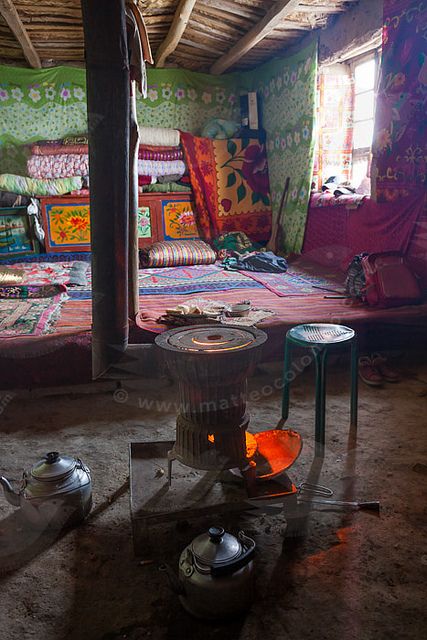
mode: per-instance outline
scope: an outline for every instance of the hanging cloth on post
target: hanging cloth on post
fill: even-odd
[[[144,21],[138,7],[132,0],[126,1],[126,17],[128,37],[128,47],[130,55],[130,72],[131,80],[135,81],[143,97],[147,98],[147,82],[146,67],[145,63],[153,64],[152,54]]]

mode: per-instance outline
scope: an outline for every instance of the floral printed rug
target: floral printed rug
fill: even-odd
[[[60,294],[52,298],[41,298],[25,300],[8,299],[0,300],[0,338],[8,338],[22,336],[40,336],[49,333],[53,330],[54,323],[59,317],[62,304],[68,296]]]
[[[202,265],[190,267],[174,267],[158,269],[154,268],[139,270],[140,295],[175,294],[186,294],[218,291],[234,289],[262,288],[262,284],[256,282],[245,274],[237,272],[228,272],[214,265]]]

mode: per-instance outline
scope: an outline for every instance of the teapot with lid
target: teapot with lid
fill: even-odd
[[[15,491],[9,481],[4,477],[0,475],[0,483],[3,487],[5,496],[9,503],[17,507],[21,507],[22,516],[32,525],[43,528],[61,528],[75,524],[85,518],[91,509],[92,501],[92,487],[90,470],[80,459],[62,455],[57,452],[49,452],[29,470],[23,472],[20,490]]]
[[[180,555],[178,577],[168,565],[164,564],[158,568],[167,572],[173,589],[178,594],[183,607],[194,616],[207,619],[220,619],[240,614],[249,608],[253,600],[254,580],[253,558],[255,550],[255,541],[239,531],[237,538],[220,527],[211,527],[208,531],[195,538]]]

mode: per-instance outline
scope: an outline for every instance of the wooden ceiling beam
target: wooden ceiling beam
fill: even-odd
[[[248,32],[225,54],[211,67],[210,72],[217,75],[221,74],[241,58],[260,41],[264,38],[282,22],[286,16],[297,10],[300,0],[278,0],[257,24]]]
[[[36,68],[40,68],[42,67],[40,59],[28,34],[12,1],[13,0],[0,0],[0,12],[12,32],[22,48],[24,55],[31,67]]]
[[[170,54],[176,49],[189,21],[196,0],[180,0],[179,4],[176,11],[169,31],[165,39],[158,49],[155,66],[158,67],[162,67]]]

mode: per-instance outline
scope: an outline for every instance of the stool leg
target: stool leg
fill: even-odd
[[[315,451],[316,455],[323,455],[325,443],[325,408],[326,386],[326,370],[327,350],[323,349],[315,352],[316,380],[316,395],[315,418]]]
[[[289,414],[290,379],[291,367],[291,344],[286,338],[285,341],[284,368],[283,371],[283,382],[282,405],[282,418],[285,423],[287,419]]]
[[[358,399],[358,353],[357,342],[355,338],[351,344],[351,409],[350,407],[351,419],[350,426],[356,428],[357,428]]]

